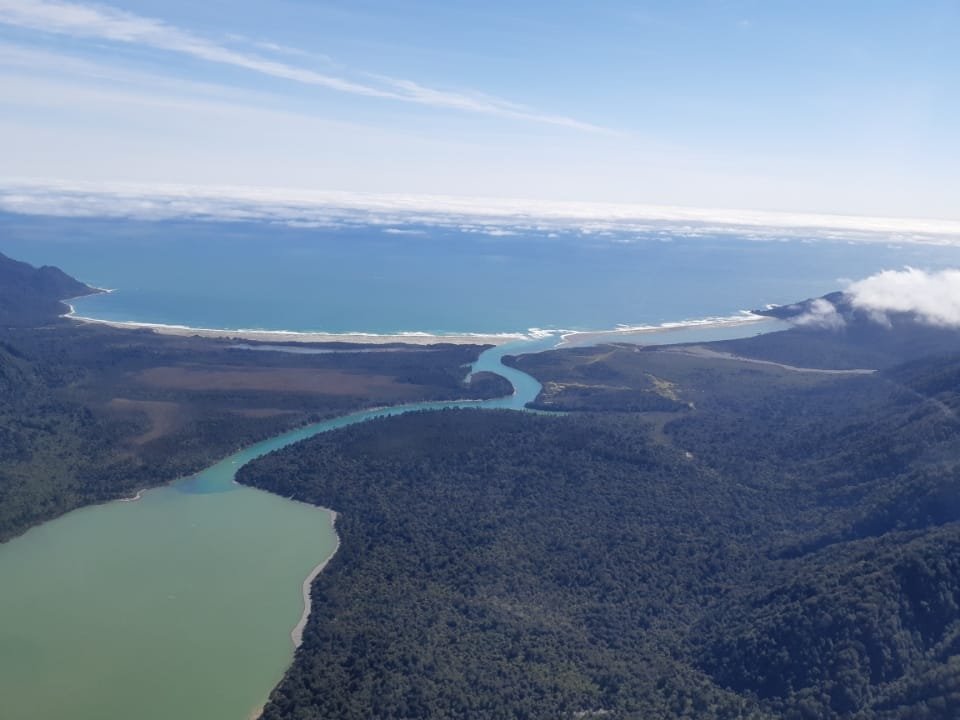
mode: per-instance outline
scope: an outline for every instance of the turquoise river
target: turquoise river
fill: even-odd
[[[254,458],[316,434],[365,420],[414,410],[456,406],[519,409],[539,392],[539,384],[526,374],[500,365],[500,357],[512,348],[502,346],[483,353],[473,370],[492,370],[507,377],[516,389],[512,396],[486,402],[426,403],[358,413],[293,431],[242,450],[197,475],[143,493],[139,500],[84,508],[33,529],[0,548],[0,717],[21,720],[162,720],[187,717],[208,720],[245,720],[255,714],[291,660],[294,648],[290,633],[303,614],[302,583],[311,571],[334,553],[336,542],[330,512],[233,483],[237,469]],[[537,349],[538,343],[523,343],[523,350]]]

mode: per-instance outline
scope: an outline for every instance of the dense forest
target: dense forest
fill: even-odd
[[[264,710],[266,720],[337,718],[758,718],[890,720],[956,718],[960,691],[960,355],[939,355],[898,364],[888,356],[877,373],[817,373],[675,348],[607,345],[522,356],[513,362],[545,382],[538,406],[577,412],[542,414],[457,410],[376,420],[312,439],[247,465],[240,481],[337,510],[341,549],[312,586],[314,608],[296,661]],[[802,331],[802,338],[833,347],[842,367],[866,353],[845,335]],[[756,342],[724,343],[724,352],[747,355]],[[942,331],[937,342],[960,352],[958,334]],[[776,340],[780,361],[800,364],[783,349],[795,340]]]
[[[279,346],[192,337],[177,337],[77,323],[59,317],[68,309],[58,299],[92,291],[55,268],[33,268],[0,255],[0,542],[36,524],[82,505],[114,499],[200,470],[236,449],[302,424],[364,408],[425,400],[496,397],[509,392],[510,384],[498,376],[480,373],[465,385],[467,367],[483,348],[479,346],[356,346],[337,344],[311,346],[312,355]]]
[[[758,335],[754,337],[710,344],[717,350],[726,350],[743,355],[812,368],[887,368],[912,359],[958,351],[957,331],[951,328],[917,322],[910,313],[885,313],[880,323],[867,312],[852,307],[844,293],[832,293],[825,297],[767,310],[754,310],[758,314],[788,320],[794,319],[808,312],[812,303],[825,300],[834,306],[843,320],[841,326],[827,329],[818,326],[796,327],[787,331]]]

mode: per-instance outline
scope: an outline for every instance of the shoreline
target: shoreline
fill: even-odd
[[[205,338],[239,340],[258,342],[333,343],[369,344],[374,345],[401,343],[411,345],[459,344],[480,345],[500,345],[516,341],[532,339],[532,336],[522,333],[465,333],[446,335],[436,335],[423,332],[409,332],[390,334],[382,334],[359,332],[338,333],[293,331],[285,330],[199,328],[187,326],[129,321],[112,321],[76,315],[74,306],[68,304],[69,312],[61,316],[77,323],[99,325],[128,330],[149,330],[158,334],[185,337],[199,336]]]
[[[563,331],[557,348],[569,348],[585,343],[589,343],[609,337],[613,340],[618,336],[630,336],[659,333],[678,332],[695,329],[702,329],[706,330],[718,328],[733,327],[756,324],[773,320],[773,318],[747,311],[739,315],[724,317],[717,317],[675,322],[668,322],[657,325],[623,326],[608,330]]]
[[[329,513],[330,524],[335,536],[335,544],[331,553],[312,570],[304,580],[301,586],[303,609],[300,619],[291,631],[290,637],[294,647],[294,654],[302,644],[304,630],[312,610],[312,600],[310,591],[312,583],[339,551],[341,543],[340,537],[336,530],[336,521],[339,514],[334,510],[302,501],[286,498],[287,500],[308,506],[314,509]],[[269,697],[264,702],[253,709],[248,716],[248,720],[260,720]],[[270,690],[271,695],[276,686]],[[288,671],[284,670],[284,677]]]
[[[707,318],[664,323],[656,325],[619,326],[611,329],[591,330],[550,330],[531,328],[526,332],[432,334],[418,331],[383,334],[364,332],[346,332],[342,333],[286,330],[202,328],[182,325],[128,321],[107,320],[77,315],[74,305],[67,303],[69,311],[61,316],[81,324],[101,325],[118,329],[148,331],[163,335],[269,343],[297,343],[308,344],[341,343],[368,345],[402,344],[420,346],[444,344],[498,346],[514,342],[541,340],[550,337],[559,337],[556,348],[564,348],[608,338],[615,341],[617,337],[700,329],[743,326],[773,320],[746,310],[735,316]]]
[[[340,537],[336,530],[336,521],[339,514],[334,510],[304,503],[329,513],[331,527],[333,530],[336,541],[333,549],[329,556],[316,566],[303,581],[301,589],[304,608],[301,617],[290,633],[295,650],[301,646],[303,641],[303,633],[312,609],[312,602],[310,590],[312,583],[336,554],[340,547]]]
[[[115,502],[121,502],[125,503],[136,502],[141,500],[148,488],[143,488],[138,490],[134,496],[122,498],[118,498]]]

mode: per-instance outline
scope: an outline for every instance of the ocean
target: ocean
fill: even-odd
[[[126,219],[70,218],[4,214],[0,216],[0,253],[35,264],[52,264],[90,284],[117,291],[75,301],[77,314],[102,319],[213,328],[376,333],[423,332],[434,334],[527,332],[531,328],[558,330],[598,330],[730,316],[770,304],[784,304],[841,289],[847,281],[907,265],[929,270],[960,266],[960,247],[803,239],[758,240],[730,235],[619,232],[543,231],[504,232],[410,225],[399,228],[372,224],[337,227],[299,227],[267,221],[149,221]]]

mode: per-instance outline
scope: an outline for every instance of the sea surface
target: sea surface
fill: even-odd
[[[340,332],[515,333],[532,328],[594,330],[728,316],[770,304],[784,304],[841,289],[846,281],[909,265],[927,270],[960,265],[960,249],[953,247],[803,240],[755,240],[727,235],[701,236],[626,233],[536,232],[504,235],[422,226],[388,227],[380,226],[300,228],[268,222],[156,221],[54,218],[0,214],[0,252],[36,264],[54,264],[87,283],[117,291],[76,301],[77,314],[104,319],[213,328]]]

